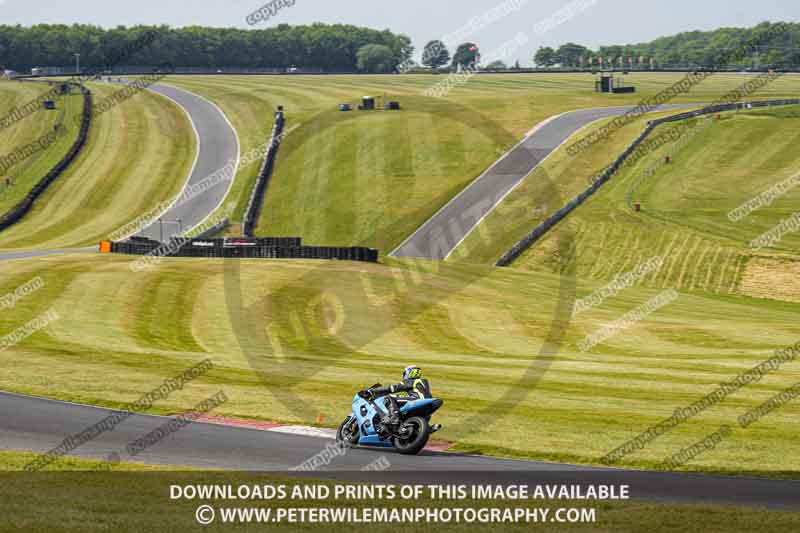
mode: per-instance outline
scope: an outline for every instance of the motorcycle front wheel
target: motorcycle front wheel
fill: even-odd
[[[355,419],[351,417],[347,417],[342,423],[337,431],[336,437],[336,441],[347,447],[353,447],[357,445],[360,437],[358,426]]]
[[[421,417],[411,417],[403,423],[402,427],[408,430],[408,435],[401,439],[399,438],[394,438],[394,446],[400,454],[414,455],[423,450],[428,441],[429,435],[429,426],[427,420]]]

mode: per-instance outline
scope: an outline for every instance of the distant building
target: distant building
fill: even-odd
[[[31,76],[52,76],[64,74],[65,70],[64,67],[35,67],[31,69]]]

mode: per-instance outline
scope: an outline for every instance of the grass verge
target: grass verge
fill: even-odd
[[[194,157],[195,142],[190,123],[184,112],[167,99],[148,92],[143,92],[94,118],[88,141],[81,154],[59,179],[38,201],[34,209],[19,223],[0,234],[0,249],[17,249],[75,247],[95,244],[158,204],[173,199],[184,185]],[[97,102],[119,89],[102,84],[89,84]]]
[[[664,418],[704,397],[725,381],[771,357],[774,350],[798,342],[797,304],[682,290],[677,300],[586,352],[577,348],[583,339],[660,293],[656,288],[632,288],[573,318],[557,311],[565,305],[554,296],[570,284],[555,273],[421,262],[413,271],[405,261],[379,265],[336,262],[166,260],[151,273],[131,273],[131,258],[107,256],[62,256],[4,263],[0,293],[9,292],[39,274],[45,286],[0,314],[0,331],[10,332],[52,308],[62,318],[0,354],[0,389],[112,407],[123,405],[207,356],[218,366],[212,373],[156,406],[156,414],[178,413],[223,388],[230,399],[219,415],[333,427],[348,409],[353,391],[377,381],[392,382],[408,363],[420,364],[447,405],[438,420],[445,425],[440,437],[456,443],[456,449],[576,463],[597,463],[598,458]],[[684,469],[735,473],[744,471],[772,477],[796,477],[800,444],[793,438],[799,406],[790,402],[747,430],[736,428],[731,438],[687,465]],[[650,467],[745,413],[798,381],[800,366],[791,362],[686,422],[624,460],[623,466]],[[557,353],[536,355],[563,328],[563,341]],[[293,412],[296,402],[313,407],[313,413]],[[589,281],[579,291],[592,290],[600,285]]]

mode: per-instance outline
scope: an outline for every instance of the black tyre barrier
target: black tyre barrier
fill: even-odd
[[[83,107],[81,124],[78,136],[68,152],[33,188],[16,206],[0,218],[0,232],[18,222],[32,210],[36,201],[47,189],[69,166],[79,154],[87,139],[92,119],[92,96],[91,91],[79,85],[74,85],[80,88],[83,95]]]
[[[800,105],[800,99],[785,99],[779,100],[713,105],[694,111],[686,112],[650,121],[644,130],[608,168],[585,190],[536,227],[502,256],[494,265],[502,268],[508,266],[578,207],[598,191],[619,169],[623,164],[633,153],[650,135],[656,127],[662,124],[690,119],[695,117],[740,109],[792,105]]]
[[[278,149],[280,144],[285,122],[284,114],[282,110],[278,110],[275,114],[275,122],[272,131],[268,148],[251,194],[248,206],[245,212],[243,224],[243,232],[246,237],[254,237],[254,230],[257,224],[266,189],[273,172]]]
[[[198,239],[173,239],[167,243],[162,243],[145,238],[134,237],[126,241],[110,243],[110,253],[159,257],[239,258],[346,260],[378,263],[379,251],[363,247],[338,247],[302,246],[300,238],[290,237]]]

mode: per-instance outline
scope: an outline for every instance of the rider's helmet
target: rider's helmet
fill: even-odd
[[[405,368],[403,374],[403,380],[414,379],[419,379],[422,375],[421,368],[415,365],[410,365]]]

